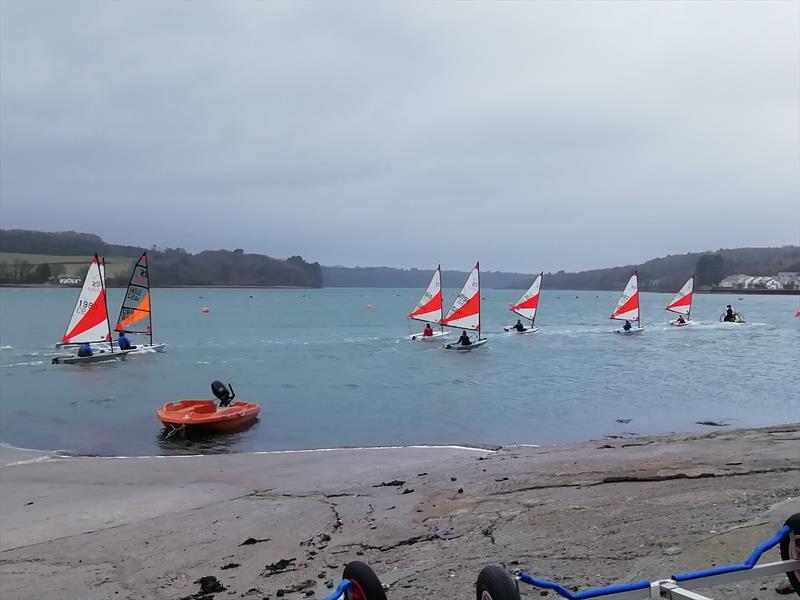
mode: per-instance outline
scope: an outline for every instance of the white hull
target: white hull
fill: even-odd
[[[636,326],[627,331],[621,328],[614,331],[616,334],[625,335],[631,335],[640,334],[646,329],[642,326]]]
[[[146,344],[136,345],[136,348],[124,352],[128,354],[133,354],[151,352],[164,352],[166,344],[164,343],[157,343],[153,344]]]
[[[442,347],[446,350],[461,352],[468,352],[480,347],[487,343],[488,339],[485,338],[473,341],[471,344],[466,346],[458,344],[457,342],[446,344]]]
[[[82,357],[76,355],[56,357],[52,359],[52,364],[68,364],[72,365],[77,364],[88,364],[100,362],[106,362],[114,360],[123,360],[127,357],[127,352],[116,350],[113,352],[109,352],[100,350],[91,356],[86,356]]]
[[[438,331],[440,332],[435,332],[430,336],[425,336],[421,333],[414,334],[406,338],[411,341],[430,342],[439,340],[450,335],[451,332],[447,331]]]
[[[503,328],[506,332],[519,334],[521,335],[526,334],[530,334],[535,333],[539,331],[539,327],[532,327],[534,326],[524,328],[522,331],[519,331],[512,326],[508,326]]]
[[[677,321],[670,321],[670,325],[672,326],[679,327],[684,327],[689,325],[694,321],[688,320],[687,320],[682,323]]]
[[[167,343],[155,343],[153,344],[136,344],[134,349],[123,351],[127,354],[133,354],[153,352],[164,352]],[[92,347],[98,348],[102,351],[107,352],[109,351],[109,344],[99,344]],[[118,352],[119,348],[115,342],[114,350]]]

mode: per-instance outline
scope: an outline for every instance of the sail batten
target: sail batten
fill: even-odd
[[[694,274],[693,276],[689,278],[669,304],[665,308],[664,310],[685,316],[689,316],[691,312],[693,297]]]
[[[104,281],[104,266],[95,254],[89,266],[84,282],[69,323],[62,339],[62,344],[78,344],[110,341]]]
[[[619,300],[615,309],[610,318],[615,320],[640,321],[639,291],[638,290],[638,271],[636,271],[629,280]]]
[[[152,325],[150,295],[149,276],[146,251],[140,257],[133,269],[115,328],[116,331],[124,331],[129,333],[150,335],[152,339]]]
[[[476,264],[469,276],[463,288],[456,298],[446,317],[441,320],[441,324],[450,327],[476,331],[480,331],[480,285],[479,264]]]
[[[441,268],[440,266],[435,270],[429,285],[413,311],[409,313],[408,317],[415,320],[432,323],[440,323],[442,318],[443,304],[441,285]]]
[[[534,323],[538,306],[543,273],[539,274],[530,287],[510,309],[514,313],[531,320],[532,325]]]

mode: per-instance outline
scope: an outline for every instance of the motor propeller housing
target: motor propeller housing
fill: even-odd
[[[227,386],[219,380],[214,380],[211,384],[211,390],[213,394],[219,401],[221,406],[228,406],[235,397],[235,393],[230,382]]]

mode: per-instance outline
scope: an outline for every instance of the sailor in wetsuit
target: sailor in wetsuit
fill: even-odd
[[[90,344],[87,342],[78,347],[77,357],[89,357],[93,356],[93,350]]]
[[[632,327],[630,322],[627,320],[626,320],[624,325],[623,326],[623,330],[627,332],[628,331],[630,331]]]
[[[423,337],[432,337],[434,333],[430,323],[428,323],[425,327],[423,331]]]
[[[735,322],[735,314],[733,310],[731,305],[727,305],[727,308],[726,313],[724,319],[725,322]]]
[[[676,320],[677,323],[681,324],[685,324],[686,322],[683,316],[684,315],[679,315],[679,316]]]
[[[465,346],[471,345],[472,342],[467,334],[466,330],[462,330],[462,333],[458,341],[460,345]]]
[[[523,332],[525,329],[524,325],[520,322],[522,321],[518,319],[517,323],[511,328],[519,332]]]
[[[136,346],[132,345],[130,341],[127,337],[125,331],[120,331],[118,337],[118,342],[120,349],[124,351],[127,350],[131,350],[136,349]]]

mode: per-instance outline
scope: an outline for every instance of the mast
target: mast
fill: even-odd
[[[149,333],[149,337],[150,345],[153,346],[153,331],[152,308],[153,302],[150,296],[149,264],[146,251],[144,251],[143,254],[145,261],[147,272],[147,294],[150,299],[148,309],[149,307],[150,324]]]
[[[104,307],[106,316],[106,320],[108,332],[108,337],[110,346],[110,350],[113,354],[114,349],[112,333],[109,318],[107,304],[107,288],[106,288],[104,275],[105,269],[105,259],[103,256],[102,261],[102,269],[99,269],[100,272],[101,288],[103,291]]]
[[[480,324],[481,316],[480,304],[481,298],[480,273],[479,260],[476,264],[477,273],[478,289],[478,299],[479,303],[478,318],[478,334],[479,332],[478,340],[481,340],[482,331],[481,330],[481,322]]]
[[[638,273],[638,268],[634,273],[636,280],[636,288],[638,297],[637,308],[637,322],[639,327],[641,327],[641,316],[642,312],[641,307],[641,294],[639,286]]]
[[[533,327],[535,320],[536,317],[538,313],[538,300],[537,302],[537,308],[536,313],[535,311],[533,317],[531,320],[531,327]],[[542,293],[541,292],[541,283],[543,279],[543,272],[544,271],[540,272],[540,285],[538,294]]]
[[[442,282],[442,276],[441,267],[440,263],[437,267],[437,271],[439,272],[440,293],[442,294],[442,305],[440,309],[440,316],[438,320],[438,324],[440,325],[440,332],[444,334],[444,325],[442,324],[442,320],[444,317],[444,299],[443,292],[444,288]]]
[[[687,322],[691,320],[691,313],[694,295],[694,284],[695,274],[693,273],[691,277],[692,285],[691,287],[692,291],[692,296],[687,314],[687,319],[686,317]]]

